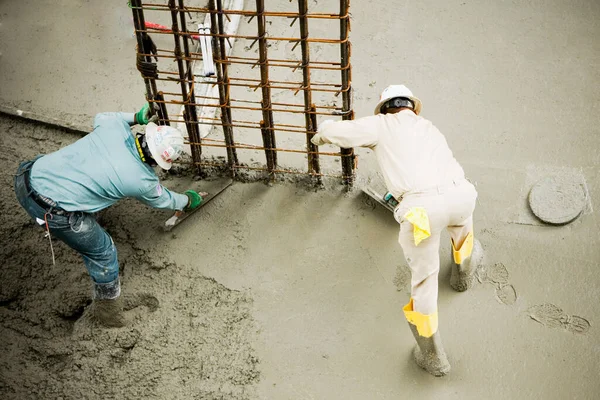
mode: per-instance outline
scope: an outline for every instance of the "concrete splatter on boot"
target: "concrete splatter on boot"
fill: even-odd
[[[427,338],[419,335],[418,331],[415,325],[409,323],[409,325],[417,343],[413,351],[413,356],[415,361],[418,366],[434,376],[439,377],[446,375],[450,372],[451,367],[446,354],[443,348],[439,331],[435,332],[431,337]]]
[[[481,244],[477,239],[474,239],[473,245],[471,254],[458,265],[455,261],[455,252],[452,248],[452,252],[451,256],[453,261],[452,265],[450,281],[450,286],[455,290],[462,293],[472,287],[475,279],[475,273],[477,269],[482,263],[484,254]]]
[[[92,320],[106,327],[123,327],[126,323],[123,313],[123,307],[122,300],[120,296],[120,282],[118,278],[110,283],[98,283],[94,282],[93,287],[93,300],[90,311],[90,315]]]

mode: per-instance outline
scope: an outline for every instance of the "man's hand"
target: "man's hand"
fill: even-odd
[[[332,120],[325,120],[319,125],[318,129],[318,133],[313,136],[311,140],[312,143],[317,146],[321,146],[328,143],[328,142],[325,141],[321,135],[321,133],[326,126],[334,122],[336,122]]]
[[[316,133],[311,139],[311,141],[314,145],[319,146],[326,144],[326,143],[320,134]]]
[[[202,192],[198,193],[192,190],[187,190],[187,191],[183,193],[188,197],[188,202],[185,208],[184,209],[185,212],[191,211],[199,207],[203,201],[203,197],[205,197],[209,194],[206,192]]]
[[[145,104],[135,115],[135,122],[138,124],[145,125],[149,123],[150,122],[155,122],[159,119],[157,115],[152,116],[151,108],[149,103],[145,103]]]

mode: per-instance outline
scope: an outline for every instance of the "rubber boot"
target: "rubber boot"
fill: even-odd
[[[455,291],[462,292],[466,291],[473,285],[475,278],[475,273],[477,269],[481,264],[483,259],[483,249],[480,242],[476,239],[474,239],[471,254],[458,264],[456,262],[456,257],[454,248],[451,249],[452,266],[451,270],[450,285]]]
[[[120,296],[120,281],[119,278],[109,283],[93,283],[93,301],[91,311],[91,313],[93,320],[106,327],[121,327],[125,326],[125,319],[123,313],[123,307],[122,300]]]
[[[429,338],[421,336],[419,334],[416,326],[410,323],[408,323],[417,343],[413,351],[413,356],[417,365],[429,373],[437,377],[443,376],[449,373],[451,368],[442,344],[439,332],[438,330]]]

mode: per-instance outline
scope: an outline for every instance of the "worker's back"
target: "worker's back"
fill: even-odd
[[[428,190],[464,177],[464,171],[454,157],[445,138],[431,122],[407,110],[393,114],[377,115],[377,142],[374,149],[389,190],[396,196],[409,192],[416,192]]]
[[[57,202],[60,207],[68,211],[78,211],[95,212],[110,206],[123,197],[136,197],[155,188],[158,183],[158,179],[150,167],[141,161],[136,148],[135,141],[128,124],[118,113],[107,113],[96,116],[94,131],[76,142],[53,153],[44,156],[36,161],[31,171],[31,184],[33,189]]]

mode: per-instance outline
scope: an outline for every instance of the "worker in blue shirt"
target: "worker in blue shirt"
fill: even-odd
[[[138,113],[100,113],[95,118],[93,131],[74,143],[48,155],[39,156],[35,159],[21,163],[15,177],[15,191],[20,204],[52,238],[58,238],[82,255],[86,267],[93,282],[92,299],[92,315],[104,326],[124,326],[120,297],[119,267],[116,248],[111,237],[97,222],[93,214],[110,206],[125,197],[133,197],[154,208],[189,211],[198,207],[206,194],[189,190],[182,194],[170,191],[161,185],[153,167],[158,166],[166,170],[170,169],[173,161],[179,157],[184,147],[184,137],[180,131],[170,126],[158,126],[150,121],[150,108],[147,103]],[[147,125],[144,133],[134,135],[129,127],[135,124]]]

